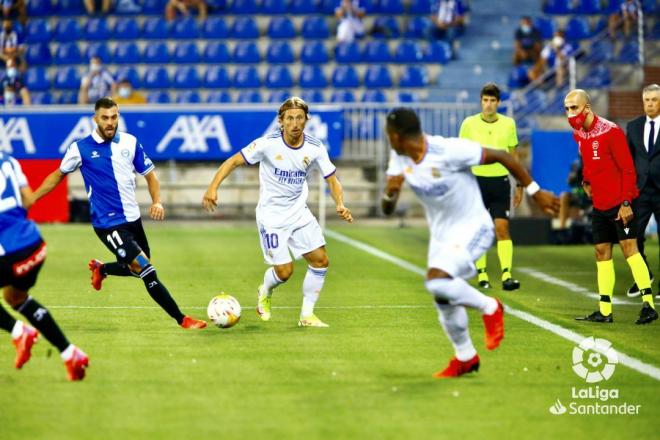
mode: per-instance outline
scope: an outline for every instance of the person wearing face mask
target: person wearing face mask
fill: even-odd
[[[584,90],[576,89],[569,92],[564,99],[564,108],[583,162],[583,187],[586,193],[593,201],[592,226],[597,268],[597,281],[600,298],[598,310],[589,315],[575,318],[576,320],[602,323],[613,323],[612,300],[615,281],[615,271],[612,256],[612,248],[614,243],[618,242],[630,268],[635,282],[639,287],[642,298],[642,309],[635,324],[647,324],[659,318],[654,306],[650,279],[646,264],[637,247],[638,226],[636,213],[638,193],[635,168],[625,135],[622,129],[615,124],[595,114],[592,109],[589,96]]]
[[[15,59],[8,59],[5,64],[6,68],[5,72],[0,82],[0,90],[2,90],[1,102],[3,106],[22,105],[31,105],[31,97],[28,89],[25,84],[21,74],[19,73]]]
[[[108,70],[103,67],[100,57],[92,57],[90,61],[90,72],[82,78],[78,98],[78,104],[86,104],[107,96],[116,94],[117,86],[113,77]]]
[[[148,103],[146,97],[140,93],[134,90],[131,83],[129,79],[123,79],[118,82],[117,93],[112,99],[119,105],[144,104]]]
[[[559,30],[554,33],[552,40],[545,46],[541,52],[540,57],[536,64],[528,70],[528,78],[532,81],[538,78],[546,71],[548,67],[552,67],[556,69],[555,76],[555,83],[557,87],[562,87],[566,81],[568,59],[574,51],[574,47],[566,41],[565,34],[563,30]]]
[[[514,49],[513,64],[518,65],[523,62],[535,62],[539,59],[541,48],[542,39],[540,31],[533,25],[531,17],[525,16],[520,19],[520,24],[514,35]]]

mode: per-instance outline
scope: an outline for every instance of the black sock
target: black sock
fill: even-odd
[[[148,292],[154,301],[156,301],[170,316],[176,320],[178,324],[182,323],[184,316],[183,314],[165,286],[159,281],[155,268],[148,264],[140,274],[140,277],[143,281]]]
[[[31,297],[29,297],[23,304],[15,309],[23,314],[34,327],[53,345],[61,352],[69,346],[69,342],[52,317],[48,310]]]
[[[0,304],[0,328],[10,332],[12,331],[16,321]]]
[[[102,270],[102,274],[106,275],[121,276],[136,276],[135,272],[132,272],[130,268],[127,264],[118,262],[114,262],[112,263],[108,263],[104,264]]]

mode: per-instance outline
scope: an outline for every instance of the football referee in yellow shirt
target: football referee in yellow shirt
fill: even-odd
[[[484,204],[494,220],[498,255],[502,272],[502,286],[504,290],[517,290],[520,286],[519,281],[512,278],[511,270],[512,266],[513,246],[509,231],[509,225],[511,193],[508,170],[498,163],[475,166],[471,169],[476,176],[480,187]],[[516,149],[518,142],[515,121],[511,118],[496,112],[500,103],[500,89],[493,83],[488,83],[482,89],[480,95],[481,113],[468,117],[462,122],[459,137],[472,140],[490,148],[503,150],[509,152],[517,158]],[[486,253],[476,263],[479,286],[486,289],[491,288],[487,272]],[[522,197],[522,188],[517,186],[514,198],[514,208],[520,204]]]

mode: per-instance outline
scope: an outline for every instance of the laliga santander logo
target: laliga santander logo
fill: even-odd
[[[612,344],[608,340],[599,338],[590,337],[583,340],[578,346],[574,347],[572,355],[573,361],[573,371],[588,383],[596,383],[611,378],[618,363],[618,356],[616,351],[612,348]]]

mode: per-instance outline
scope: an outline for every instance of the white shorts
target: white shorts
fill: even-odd
[[[431,237],[428,252],[428,268],[435,268],[443,270],[453,277],[468,279],[476,276],[476,268],[474,262],[491,247],[494,237],[493,224],[482,224],[480,225],[465,225],[448,231],[441,237]]]
[[[314,216],[305,216],[296,223],[290,226],[278,228],[270,227],[264,225],[257,220],[257,224],[261,246],[265,262],[270,265],[279,265],[292,262],[291,253],[295,259],[299,259],[305,254],[321,247],[326,244],[320,225]]]

